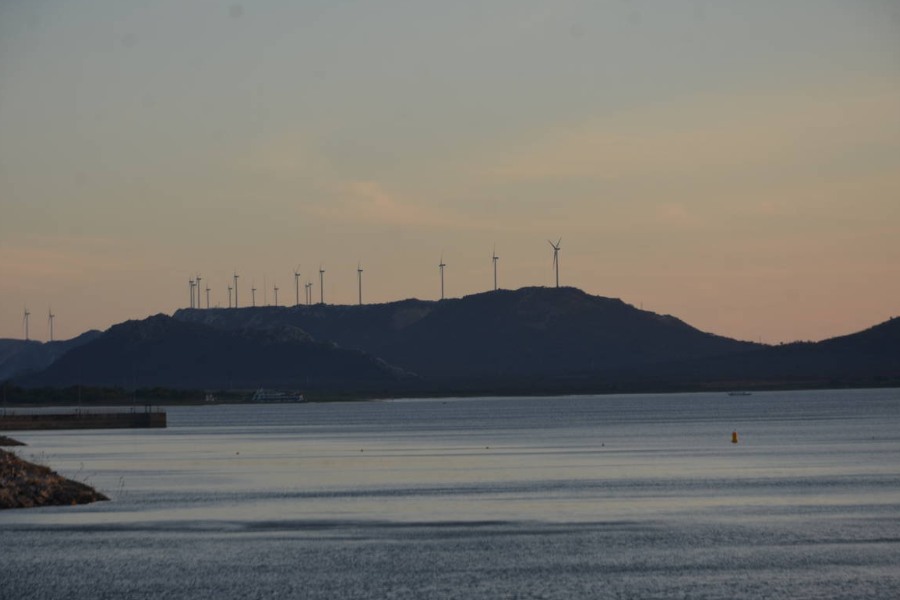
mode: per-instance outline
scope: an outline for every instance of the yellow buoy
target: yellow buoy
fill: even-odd
[[[732,437],[731,441],[733,444],[737,444],[738,442],[738,435],[736,431],[733,431],[732,433]]]

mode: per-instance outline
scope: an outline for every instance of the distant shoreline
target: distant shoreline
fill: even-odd
[[[418,388],[346,391],[312,391],[304,393],[306,403],[351,402],[381,400],[387,398],[499,397],[515,396],[548,397],[567,395],[601,396],[608,395],[706,393],[728,393],[737,390],[751,392],[858,389],[885,389],[900,388],[900,380],[889,379],[874,381],[868,379],[832,381],[811,380],[754,382],[749,380],[690,383],[636,382],[605,385],[541,385],[479,386],[475,384],[469,386],[423,387]],[[269,403],[256,403],[249,400],[251,392],[246,390],[213,391],[214,401],[206,400],[208,390],[177,390],[177,394],[146,398],[118,390],[119,396],[103,393],[96,399],[83,398],[77,401],[66,397],[64,390],[60,390],[60,398],[55,398],[51,388],[27,389],[19,388],[0,407],[0,413],[7,409],[119,407],[178,406],[210,406],[231,404],[262,405]]]

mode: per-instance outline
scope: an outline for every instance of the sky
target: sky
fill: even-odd
[[[295,303],[295,269],[319,299],[319,269],[324,269],[324,300],[336,304],[356,304],[360,264],[364,303],[440,298],[440,259],[448,298],[492,290],[492,252],[496,252],[500,288],[554,285],[550,240],[560,240],[559,283],[682,319],[706,332],[768,343],[823,339],[855,332],[900,314],[900,2],[889,0],[703,0],[277,1],[0,0],[0,337],[23,338],[26,307],[31,339],[48,340],[48,311],[53,310],[56,340],[189,306],[189,280],[199,274],[213,306],[228,306],[228,283],[239,273],[239,305],[269,303]]]

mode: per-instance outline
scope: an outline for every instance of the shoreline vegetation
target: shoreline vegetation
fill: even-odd
[[[53,471],[49,467],[32,463],[21,458],[12,452],[0,449],[0,509],[27,508],[46,506],[69,506],[109,500],[106,496],[86,484],[65,478]],[[0,446],[25,446],[20,441],[0,435]]]

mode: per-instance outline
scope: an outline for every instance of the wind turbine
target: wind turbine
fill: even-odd
[[[324,305],[324,275],[325,271],[321,264],[320,266],[319,272],[320,276],[320,303]]]
[[[363,270],[361,267],[361,263],[358,262],[357,275],[358,273],[358,289],[359,305],[362,305],[362,276]]]
[[[232,308],[232,286],[228,285],[230,286],[227,286],[228,292],[228,302],[229,300],[228,307],[229,309]]]
[[[208,283],[205,289],[206,295],[206,308],[209,309],[210,307],[210,296],[209,298],[210,290]]]
[[[295,306],[299,306],[299,280],[300,276],[299,267],[299,263],[294,271],[295,287]]]
[[[497,279],[497,262],[499,258],[496,254],[495,245],[492,254],[493,271],[494,281],[494,291],[498,290]]]
[[[199,273],[198,273],[195,280],[196,292],[196,303],[195,307],[199,309],[201,307],[200,292],[201,294],[200,283],[202,279]]]
[[[441,255],[439,266],[441,282],[441,300],[445,299],[444,298],[444,269],[446,265],[443,260],[443,255]]]
[[[52,312],[52,308],[48,308],[48,313],[49,335],[49,341],[54,341],[53,318],[54,320],[55,316]]]
[[[234,285],[234,308],[238,308],[238,280],[239,276],[235,270],[233,275]]]
[[[276,283],[275,285],[274,283],[274,299],[275,305],[277,308],[278,304],[278,292],[279,288]]]
[[[311,291],[313,284],[312,282],[306,282],[305,284],[306,296],[306,300],[307,306],[311,305],[312,291]]]
[[[195,283],[192,277],[189,280],[190,306],[190,308],[194,308],[194,289]]]
[[[252,306],[255,307],[255,291],[256,293],[255,283],[253,283],[251,288],[252,302]]]
[[[23,320],[25,337],[25,341],[29,341],[29,319],[30,313],[26,306],[24,309],[24,315]]]
[[[559,287],[559,266],[558,253],[560,249],[561,238],[560,237],[556,244],[549,240],[548,239],[548,243],[552,246],[554,251],[553,258],[553,265],[555,272],[556,289]]]

